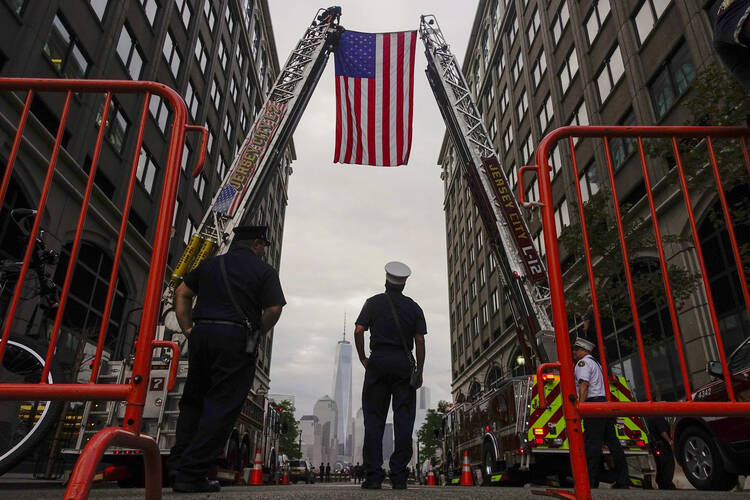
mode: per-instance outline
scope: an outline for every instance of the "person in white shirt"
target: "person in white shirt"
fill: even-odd
[[[582,420],[585,450],[587,461],[590,486],[598,489],[601,464],[602,445],[606,444],[614,460],[616,476],[616,481],[612,488],[629,488],[629,480],[624,452],[615,431],[615,421],[611,418],[595,418],[587,417]],[[594,344],[585,338],[578,337],[573,346],[573,358],[576,363],[574,375],[579,401],[586,402],[606,402],[604,382],[604,376],[601,365],[591,354],[594,348]]]

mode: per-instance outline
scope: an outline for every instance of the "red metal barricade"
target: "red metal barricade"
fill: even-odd
[[[43,92],[64,94],[64,104],[41,191],[18,279],[2,329],[0,345],[0,363],[5,353],[25,278],[28,273],[36,238],[54,180],[72,100],[88,98],[92,95],[102,99],[97,138],[75,228],[62,228],[74,234],[67,269],[62,286],[41,379],[36,383],[0,384],[0,400],[32,398],[38,400],[95,401],[110,400],[127,402],[122,426],[105,428],[89,441],[76,464],[65,494],[65,499],[78,499],[87,497],[96,466],[107,447],[113,445],[127,446],[143,450],[145,459],[146,497],[156,499],[161,498],[161,458],[154,438],[140,434],[142,413],[147,391],[153,348],[171,348],[173,353],[169,384],[173,385],[179,354],[177,344],[154,340],[165,273],[186,130],[197,130],[203,133],[199,159],[193,175],[197,175],[203,164],[208,133],[205,128],[187,125],[187,110],[182,98],[172,89],[156,82],[138,81],[0,78],[0,91],[16,91],[25,94],[25,105],[20,113],[15,137],[0,187],[0,206],[5,198],[15,163],[22,145],[28,116],[35,95]],[[132,159],[123,159],[123,167],[129,170],[127,190],[117,235],[111,272],[89,384],[48,383],[48,377],[55,352],[89,208],[102,146],[112,107],[113,94],[136,94],[136,99],[143,99]],[[149,112],[149,100],[156,95],[172,108],[172,119],[159,208],[151,250],[149,269],[131,379],[127,384],[96,384],[123,250],[144,132]]]
[[[680,252],[688,252],[698,278],[694,294],[702,297],[707,329],[712,334],[726,382],[731,380],[725,347],[710,284],[707,262],[714,255],[704,255],[695,213],[698,206],[705,215],[706,200],[712,200],[719,207],[712,215],[725,227],[745,308],[750,312],[750,296],[734,219],[739,209],[728,201],[727,184],[741,191],[739,199],[750,200],[750,156],[748,152],[750,129],[741,127],[618,127],[589,126],[558,128],[543,139],[536,153],[536,165],[524,169],[535,169],[539,182],[542,221],[559,362],[539,368],[559,367],[573,476],[575,480],[575,495],[561,491],[548,493],[576,499],[591,499],[580,421],[582,417],[645,416],[658,415],[681,416],[707,416],[750,415],[750,402],[736,395],[731,383],[727,383],[727,401],[702,402],[694,400],[690,369],[686,360],[684,332],[695,325],[686,325],[685,314],[676,300],[672,282],[677,271],[669,267],[676,253],[671,249],[677,233],[686,241]],[[602,367],[606,375],[611,375],[600,313],[604,306],[599,297],[607,283],[597,274],[602,257],[592,256],[591,248],[610,230],[616,235],[606,259],[621,259],[634,338],[626,339],[636,346],[631,359],[632,374],[642,380],[643,402],[622,402],[612,397],[605,383],[607,402],[581,402],[577,400],[566,297],[566,292],[577,287],[588,290]],[[676,357],[679,362],[679,375],[674,374],[684,390],[679,401],[655,401],[644,341],[644,324],[639,316],[639,298],[634,283],[633,260],[645,252],[659,264],[652,266],[662,287],[668,313],[664,314],[666,328],[673,332]],[[550,156],[557,144],[569,152],[570,193],[575,188],[575,212],[584,255],[578,255],[578,278],[564,275],[561,265],[556,216],[552,193]],[[604,162],[606,177],[601,183],[599,196],[611,217],[608,226],[586,227],[592,216],[585,212],[585,200],[592,194],[578,160],[584,154]],[[643,183],[637,210],[624,213],[633,206],[623,206],[623,193],[618,193],[618,187],[639,174]],[[652,248],[630,249],[633,216],[640,214],[639,224],[651,225]],[[666,208],[678,211],[684,219],[681,224],[664,220]],[[616,169],[611,147],[614,142],[620,149],[628,140],[629,158],[619,150]],[[523,200],[523,174],[519,173],[519,194]]]

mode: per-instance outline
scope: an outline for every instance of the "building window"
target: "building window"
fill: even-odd
[[[570,219],[568,209],[568,204],[564,198],[557,206],[555,209],[554,214],[556,225],[556,234],[558,238],[562,231],[562,229],[570,224]]]
[[[610,0],[596,0],[593,7],[589,13],[585,21],[586,30],[588,38],[589,45],[593,45],[593,43],[601,29],[610,12]]]
[[[486,277],[484,265],[481,265],[478,272],[479,284],[480,290],[486,283]]]
[[[672,0],[646,0],[639,9],[633,19],[639,44],[643,44],[653,29],[659,19]]]
[[[480,331],[479,324],[479,319],[477,315],[474,315],[472,319],[472,329],[473,337],[477,337],[479,334],[479,329]]]
[[[503,135],[503,142],[504,148],[506,155],[510,153],[513,141],[513,136],[512,127],[510,124],[506,128],[505,132]]]
[[[585,126],[589,124],[588,117],[586,110],[585,101],[581,100],[578,106],[572,116],[571,115],[570,125],[577,126]]]
[[[546,132],[546,131],[552,122],[553,116],[554,115],[552,102],[551,95],[547,94],[542,107],[539,111],[539,121],[540,129],[542,133]]]
[[[206,183],[205,175],[201,174],[194,179],[193,186],[194,193],[195,192],[200,200],[203,201],[203,199]]]
[[[190,79],[187,85],[185,99],[187,106],[190,111],[191,117],[195,120],[197,116],[197,112],[200,105],[200,101],[197,95],[192,81]]]
[[[207,128],[209,129],[209,137],[207,143],[207,153],[209,156],[213,154],[214,136],[213,132],[211,132],[211,127],[209,123]]]
[[[507,109],[509,105],[509,91],[508,87],[505,87],[502,93],[501,98],[500,105],[501,115],[503,115]]]
[[[571,83],[577,74],[579,68],[579,64],[574,46],[566,57],[565,62],[559,74],[559,78],[562,92],[563,94],[567,93]]]
[[[533,242],[535,246],[540,257],[544,257],[545,253],[544,231],[541,228],[538,233],[533,237]]]
[[[243,135],[244,134],[246,134],[247,130],[247,114],[244,107],[241,110],[241,114],[240,123]]]
[[[244,65],[244,57],[243,53],[246,52],[243,48],[243,44],[241,42],[237,44],[235,52],[235,56],[237,61],[237,68],[241,73]]]
[[[251,48],[254,60],[257,57],[259,49],[261,45],[263,37],[262,34],[262,30],[259,18],[256,15],[255,19],[252,38],[251,39]]]
[[[516,83],[521,75],[524,66],[523,59],[521,52],[519,51],[514,62],[511,70],[513,78],[513,82]]]
[[[132,79],[136,80],[140,78],[141,72],[143,65],[143,56],[130,31],[129,25],[125,24],[120,35],[116,51],[121,61],[127,69]]]
[[[585,167],[579,179],[579,184],[581,192],[582,202],[584,203],[591,199],[589,198],[598,192],[600,188],[600,184],[599,177],[593,162]]]
[[[477,294],[477,287],[476,280],[474,279],[472,279],[470,283],[471,297],[472,300],[476,298]]]
[[[493,314],[497,313],[500,307],[499,294],[498,290],[496,287],[492,292],[490,296],[491,302],[492,314]]]
[[[183,172],[187,170],[187,165],[188,165],[191,152],[189,145],[186,142],[183,146],[183,154],[181,160],[181,168]]]
[[[105,138],[109,144],[113,147],[118,154],[122,152],[123,147],[129,126],[129,122],[125,117],[119,104],[114,98],[110,102],[105,129]],[[96,117],[96,125],[100,127],[104,106],[103,102]]]
[[[515,191],[517,186],[517,176],[518,174],[517,170],[514,165],[509,168],[508,175],[507,175],[509,186],[510,186],[512,191]]]
[[[607,99],[612,89],[620,79],[624,73],[624,65],[619,47],[617,44],[604,63],[596,77],[597,86],[599,91],[600,101],[602,104]]]
[[[136,177],[148,194],[151,195],[157,170],[157,166],[151,154],[142,146],[140,154],[136,173]]]
[[[533,156],[534,151],[533,138],[530,132],[526,137],[522,145],[522,160],[527,163]]]
[[[220,90],[218,82],[216,78],[213,79],[212,85],[210,94],[214,107],[218,113],[219,112],[222,96],[221,90]]]
[[[561,169],[562,165],[562,159],[560,151],[560,143],[558,142],[552,149],[549,156],[548,160],[550,168],[550,176],[551,180],[554,179],[556,173]]]
[[[486,26],[482,34],[481,45],[481,49],[482,57],[485,67],[488,63],[489,51],[489,40],[488,31]]]
[[[523,120],[528,110],[528,96],[526,90],[524,89],[518,101],[517,106],[517,115],[519,123]]]
[[[656,114],[659,120],[665,116],[667,112],[678,98],[688,89],[689,85],[695,77],[695,68],[691,59],[687,46],[683,43],[664,63],[661,70],[649,86],[649,91],[653,101]]]
[[[568,5],[566,0],[564,0],[560,8],[553,18],[552,25],[553,37],[555,46],[557,46],[568,23],[570,18],[569,13]]]
[[[84,78],[88,72],[89,62],[77,40],[72,34],[58,14],[55,17],[47,40],[43,48],[43,52],[57,72],[62,76],[69,78]]]
[[[230,85],[229,90],[232,97],[233,102],[236,106],[237,96],[237,86],[236,82],[234,78],[233,78],[231,79],[230,80]]]
[[[187,0],[176,0],[177,10],[181,17],[182,23],[186,30],[188,29],[192,15],[192,12]]]
[[[510,24],[509,30],[507,34],[508,38],[508,45],[510,49],[513,46],[519,30],[519,23],[518,18],[519,17],[515,16]]]
[[[219,40],[218,52],[218,56],[223,70],[226,72],[226,70],[228,58],[227,54],[223,40]]]
[[[529,46],[533,45],[537,33],[541,23],[539,11],[536,7],[531,17],[530,23],[528,27],[528,33],[527,31],[528,36]]]
[[[489,259],[490,273],[494,272],[496,268],[496,262],[495,258],[494,253],[491,252],[489,255]]]
[[[466,291],[464,291],[463,296],[463,310],[465,313],[468,309],[469,303],[468,296],[468,292]]]
[[[156,0],[140,0],[140,3],[148,20],[150,25],[153,26],[156,15],[158,9],[158,5]]]
[[[108,0],[89,0],[89,4],[100,22],[103,20],[108,3]],[[19,8],[21,9],[25,8],[26,1],[18,2],[16,0],[15,4],[17,5],[16,13],[21,16],[23,11],[19,12]]]
[[[477,234],[477,239],[476,237],[477,243],[477,249],[480,251],[483,245],[483,234],[480,226],[479,232]]]
[[[63,337],[69,334],[76,343],[86,334],[98,334],[104,314],[105,300],[110,281],[113,263],[112,258],[99,247],[86,241],[82,241],[75,267],[66,306],[61,333]],[[118,340],[127,328],[123,328],[122,323],[129,294],[126,287],[126,283],[122,272],[118,272],[116,285],[107,325],[104,343],[104,349],[110,353],[112,359],[121,359],[116,352],[118,344],[125,343]],[[72,243],[63,245],[60,257],[60,262],[55,271],[54,282],[61,286],[67,273],[72,247]],[[64,344],[66,340],[60,340]]]
[[[535,88],[539,86],[545,73],[547,68],[547,64],[543,49],[538,56],[535,64],[532,71],[532,75],[535,87]]]
[[[497,74],[498,82],[503,77],[505,68],[505,63],[503,49],[502,45],[499,45],[496,50],[498,54],[497,59]]]
[[[635,152],[637,145],[637,140],[633,138],[619,137],[614,137],[609,139],[610,153],[613,166],[615,171],[622,167],[630,156]],[[635,116],[631,108],[625,116],[618,124],[624,126],[631,125],[635,125]]]
[[[196,228],[195,224],[192,219],[189,216],[186,222],[184,235],[183,240],[184,244],[187,245],[189,241],[191,236],[195,230]]]
[[[227,6],[227,8],[225,12],[225,20],[227,24],[230,35],[233,31],[234,25],[234,21],[231,12],[230,8]]]
[[[205,72],[208,58],[205,48],[205,44],[200,36],[199,36],[196,41],[195,56],[197,60],[202,72]]]
[[[530,187],[526,190],[525,195],[526,202],[539,202],[539,192],[538,183],[535,177],[529,185]]]
[[[157,95],[152,95],[149,104],[149,109],[152,116],[161,132],[165,134],[169,113],[166,104]]]
[[[212,2],[206,1],[204,5],[204,13],[207,23],[209,27],[209,31],[213,31],[216,19],[214,11],[211,6]]]
[[[228,113],[225,117],[224,126],[223,128],[227,141],[230,141],[232,133],[232,125],[231,121],[230,116]]]
[[[172,34],[167,31],[163,48],[163,54],[174,78],[177,79],[181,62],[180,55],[175,44],[174,43]]]

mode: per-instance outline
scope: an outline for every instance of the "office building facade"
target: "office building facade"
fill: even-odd
[[[154,80],[177,90],[187,105],[189,123],[204,125],[210,130],[206,162],[199,177],[190,177],[198,159],[200,134],[188,133],[184,147],[167,276],[197,227],[280,71],[267,0],[149,0],[125,1],[89,0],[34,2],[27,0],[0,1],[0,75],[18,77]],[[58,350],[70,369],[78,344],[86,341],[82,332],[97,332],[102,310],[101,287],[109,281],[115,233],[126,193],[130,162],[134,156],[143,99],[128,95],[114,94],[95,181],[91,207]],[[109,358],[118,359],[128,354],[137,329],[149,265],[148,258],[158,209],[172,112],[164,101],[151,98],[137,169],[126,248],[120,267],[117,291],[104,348]],[[73,97],[56,168],[62,187],[51,192],[42,221],[52,247],[63,254],[54,279],[61,283],[78,210],[67,201],[80,198],[89,169],[101,115],[103,95],[78,94]],[[29,141],[22,146],[2,208],[0,250],[3,258],[18,258],[20,250],[17,229],[7,219],[12,208],[37,206],[47,159],[59,123],[64,95],[39,92],[33,100],[26,135]],[[266,261],[279,269],[288,180],[294,155],[291,143],[281,165],[272,166],[270,188],[248,212],[244,223],[267,223],[272,243]],[[0,98],[3,126],[0,132],[0,164],[6,166],[23,96],[4,92]],[[268,390],[273,333],[266,336],[261,346],[254,389]]]
[[[519,167],[534,164],[536,149],[542,138],[554,129],[568,125],[682,125],[691,115],[683,105],[692,81],[701,70],[716,61],[712,46],[712,25],[719,2],[680,0],[481,0],[478,6],[462,68],[513,191],[517,192]],[[439,158],[445,190],[444,207],[446,220],[451,338],[452,392],[454,401],[470,399],[504,378],[524,373],[523,361],[500,277],[466,182],[461,177],[452,142],[446,134]],[[592,147],[593,140],[585,140],[575,144],[579,178],[573,178],[569,151],[557,146],[550,155],[552,186],[558,237],[561,229],[577,219],[576,184],[580,186],[584,202],[598,191],[607,175],[603,147]],[[613,140],[610,144],[620,205],[632,207],[638,215],[649,218],[637,146],[631,141]],[[701,380],[705,359],[716,359],[716,348],[704,339],[713,334],[705,316],[686,318],[687,329],[683,336],[692,380]],[[680,397],[679,365],[672,356],[674,339],[663,320],[665,309],[648,312],[665,340],[654,348],[661,351],[663,372],[655,374],[666,398]],[[720,318],[732,339],[726,347],[737,346],[749,321],[735,285]],[[531,217],[530,230],[539,253],[544,256],[544,237],[538,217]],[[668,257],[686,268],[695,270],[696,264],[689,247]],[[524,185],[527,201],[539,201],[538,186],[532,175],[526,176]],[[673,207],[663,217],[676,227],[688,227],[681,209]],[[618,357],[619,373],[637,379],[632,357]],[[722,247],[722,262],[727,262],[714,276],[731,271],[732,259]],[[652,161],[660,177],[671,167],[658,158]],[[571,265],[574,256],[561,254],[563,272]],[[613,334],[632,334],[632,324],[617,329]],[[706,302],[699,291],[691,299],[697,304]],[[703,212],[701,230],[710,232]]]
[[[339,461],[347,463],[351,460],[351,444],[352,394],[352,344],[346,340],[344,335],[343,339],[338,342],[336,346],[333,380],[333,397],[336,402],[338,410],[338,416],[336,428],[336,435],[338,442],[338,449]]]

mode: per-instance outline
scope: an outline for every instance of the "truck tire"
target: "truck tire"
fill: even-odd
[[[486,442],[483,447],[482,462],[482,486],[491,486],[491,476],[493,475],[496,462],[496,458],[494,448]]]
[[[696,426],[692,426],[684,430],[679,438],[677,446],[678,454],[677,458],[688,480],[697,490],[730,490],[737,482],[737,475],[726,472],[720,452],[713,439],[706,431]]]

